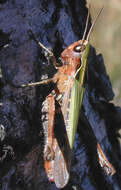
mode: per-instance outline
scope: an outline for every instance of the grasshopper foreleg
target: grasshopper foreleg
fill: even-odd
[[[29,34],[38,45],[48,53],[49,54],[44,56],[48,59],[47,60],[49,64],[51,59],[52,60],[54,67],[57,68],[58,66],[58,65],[56,61],[56,59],[53,52],[46,47],[40,42],[37,40],[33,32],[31,31],[33,30],[28,31],[31,33]],[[49,56],[48,57],[48,55],[49,55]]]

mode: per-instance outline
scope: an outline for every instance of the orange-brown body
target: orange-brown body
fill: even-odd
[[[55,181],[56,185],[60,188],[64,187],[67,183],[69,179],[69,170],[71,157],[66,158],[65,159],[63,150],[60,149],[58,142],[54,135],[54,119],[56,110],[55,109],[55,102],[53,95],[48,95],[46,99],[48,105],[46,106],[47,108],[46,113],[47,111],[48,119],[46,133],[48,132],[49,133],[45,135],[46,139],[44,151],[44,166],[48,177],[51,182]],[[61,94],[65,93],[66,92],[67,94],[66,99],[64,102],[64,107],[61,103],[60,105],[65,108],[63,109],[62,107],[63,116],[64,114],[68,110],[64,110],[67,108],[69,101],[69,92],[71,89],[75,75],[78,69],[81,65],[81,56],[80,52],[81,50],[78,52],[75,51],[75,47],[82,47],[82,46],[79,41],[74,43],[64,50],[61,54],[61,56],[62,66],[58,68],[58,71],[53,78],[53,81],[56,82],[56,87],[55,89],[56,97]],[[67,154],[71,156],[71,153],[68,152],[72,151],[68,149],[69,145],[68,142],[66,142]],[[84,48],[84,43],[83,46]]]
[[[42,84],[46,84],[53,81],[56,85],[55,90],[54,89],[56,96],[55,96],[57,99],[60,94],[65,96],[63,100],[64,101],[59,101],[62,112],[63,118],[64,118],[65,126],[66,128],[66,120],[68,120],[68,117],[64,116],[68,113],[70,102],[70,94],[73,83],[75,78],[78,73],[78,72],[81,67],[81,58],[87,44],[88,44],[90,35],[93,28],[99,15],[100,15],[103,8],[99,11],[99,12],[92,25],[89,32],[88,33],[86,40],[85,39],[89,18],[89,11],[88,13],[86,25],[82,40],[75,42],[69,46],[62,52],[60,57],[62,62],[62,66],[58,67],[58,71],[57,72],[52,79],[47,79],[47,80],[35,83],[32,83],[28,85],[23,85],[23,87],[28,86],[38,85]],[[45,111],[47,115],[47,120],[44,127],[43,126],[45,133],[45,138],[44,159],[44,164],[47,175],[50,181],[55,182],[57,187],[59,188],[63,188],[68,182],[69,178],[69,174],[70,160],[71,158],[68,157],[69,159],[65,159],[63,152],[64,152],[60,147],[56,138],[54,134],[54,129],[55,111],[56,113],[55,106],[55,100],[54,96],[51,94],[46,98],[46,102],[44,106]],[[106,162],[106,167],[109,167],[110,170],[111,168],[112,174],[116,171],[115,170],[111,164],[109,163],[102,150],[99,144],[97,142],[97,150],[99,157],[99,161],[102,168],[104,168]],[[56,67],[56,61],[55,57],[52,52],[49,51],[43,44],[39,43],[39,45],[49,53],[52,58],[53,56],[53,63]],[[68,141],[64,149],[67,149],[67,153],[70,157],[68,146],[67,147]],[[84,79],[85,72],[85,68],[83,74],[83,79]],[[83,84],[83,80],[82,82],[81,84]],[[101,161],[104,160],[104,162]]]
[[[48,103],[48,112],[47,110],[48,118],[48,138],[46,146],[45,144],[44,157],[44,164],[46,172],[48,177],[51,182],[55,182],[57,187],[59,188],[63,188],[67,183],[69,179],[69,170],[71,157],[70,159],[66,159],[64,156],[63,152],[60,148],[57,140],[54,135],[54,119],[56,110],[55,109],[55,101],[54,97],[51,93],[46,99]],[[82,44],[82,40],[75,42],[72,44],[61,53],[61,56],[62,66],[58,68],[58,72],[54,75],[53,80],[56,84],[55,90],[56,97],[61,94],[65,94],[65,98],[63,102],[59,101],[65,124],[66,124],[66,119],[65,115],[67,114],[68,104],[70,104],[70,99],[69,95],[74,81],[74,79],[78,70],[81,66],[81,57],[87,43],[86,39]],[[113,175],[115,171],[113,167],[107,159],[102,150],[100,145],[98,143],[97,146],[97,150],[99,157],[99,162],[102,168],[105,170],[105,166],[103,161],[102,163],[102,158],[103,158],[106,164],[106,168],[107,166],[111,172],[111,175]],[[70,154],[69,150],[66,146],[65,149],[67,148],[67,154]],[[79,51],[74,51],[76,50],[75,47]],[[66,163],[66,161],[68,162],[70,163]]]
[[[68,84],[71,79],[74,79],[76,73],[79,68],[80,68],[81,64],[81,57],[87,43],[86,39],[84,42],[83,40],[83,44],[81,44],[82,42],[80,39],[79,41],[75,42],[68,47],[62,52],[60,57],[62,62],[62,66],[58,68],[58,71],[53,78],[54,82],[56,82],[56,86],[58,90],[59,93],[64,93]],[[79,47],[78,48],[78,53],[75,48]]]

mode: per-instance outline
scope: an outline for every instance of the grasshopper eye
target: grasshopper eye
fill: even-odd
[[[75,46],[73,50],[78,53],[80,53],[84,51],[85,49],[85,45],[82,44],[80,45]]]

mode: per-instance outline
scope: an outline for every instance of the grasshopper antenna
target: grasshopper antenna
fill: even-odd
[[[87,32],[87,29],[89,21],[90,8],[90,4],[89,3],[88,13],[86,21],[86,24],[84,32],[82,39],[82,44],[84,40]]]
[[[93,29],[96,22],[102,11],[104,7],[104,5],[100,10],[92,24],[91,28],[90,29],[86,40],[89,41],[89,39],[91,32]]]

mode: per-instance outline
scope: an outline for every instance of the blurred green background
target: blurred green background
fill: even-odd
[[[115,105],[121,106],[121,83],[120,85],[121,77],[121,0],[107,0],[109,1],[103,0],[87,0],[87,2],[91,4],[91,10],[90,10],[92,18],[93,19],[96,15],[100,8],[104,5],[104,9],[100,17],[97,22],[90,39],[91,43],[96,49],[97,53],[102,53],[104,58],[104,62],[106,67],[107,72],[111,80],[111,81],[115,95],[113,102],[115,103]]]

